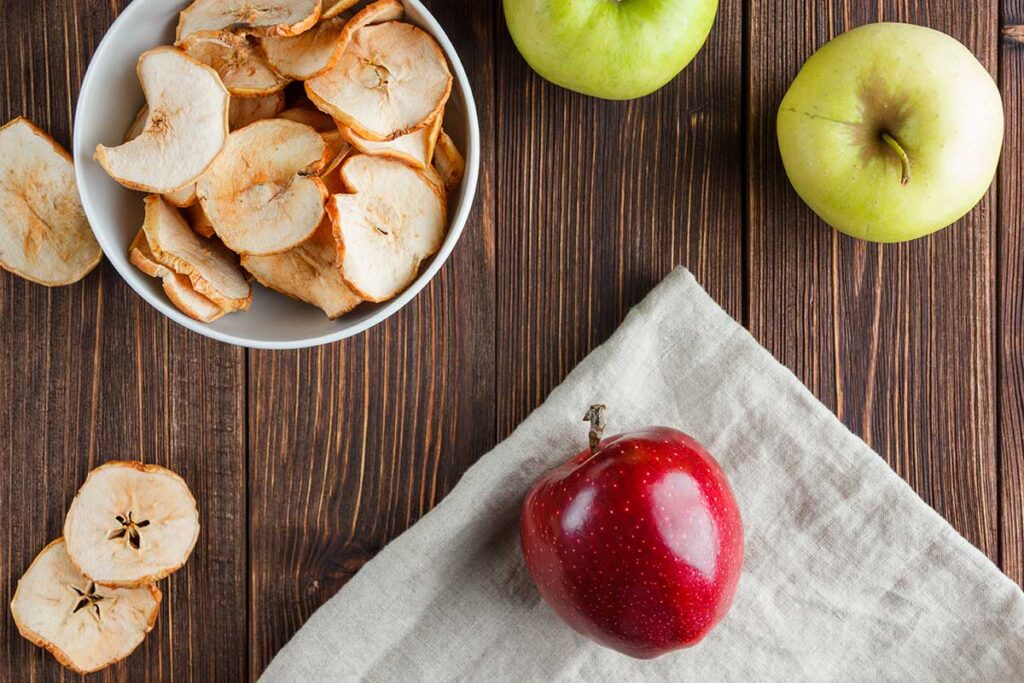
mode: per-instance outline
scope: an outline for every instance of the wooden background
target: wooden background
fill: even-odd
[[[304,620],[384,545],[437,503],[476,459],[512,430],[671,268],[685,263],[710,292],[951,523],[1019,583],[1024,580],[1024,240],[1021,235],[1024,47],[1013,27],[1024,22],[1024,0],[724,0],[708,45],[682,76],[656,95],[632,103],[605,103],[562,91],[535,76],[513,48],[497,1],[435,0],[428,3],[459,49],[473,80],[486,146],[477,207],[455,254],[431,286],[399,315],[357,339],[303,352],[248,352],[205,340],[159,317],[105,265],[76,286],[52,291],[0,274],[0,681],[71,679],[46,655],[20,638],[7,612],[16,581],[42,545],[60,533],[64,510],[89,469],[110,458],[139,458],[173,467],[190,482],[200,503],[204,530],[190,564],[164,584],[165,601],[154,633],[130,660],[91,680],[243,680],[255,677]],[[998,183],[980,206],[954,228],[910,244],[882,247],[846,239],[825,228],[800,201],[784,178],[774,134],[774,112],[800,65],[820,44],[851,27],[878,20],[909,20],[949,32],[969,46],[1002,84],[1008,133]],[[0,0],[0,120],[24,113],[69,145],[73,106],[90,55],[126,0]]]

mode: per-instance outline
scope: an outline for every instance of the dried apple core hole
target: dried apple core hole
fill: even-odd
[[[92,582],[84,589],[80,589],[76,586],[68,585],[67,587],[79,598],[72,610],[73,615],[84,609],[88,609],[90,614],[98,621],[101,619],[101,611],[98,603],[104,600],[105,596],[99,595],[96,591],[96,584]]]
[[[162,110],[154,110],[149,116],[147,128],[158,133],[162,133],[170,129],[170,118],[166,112]]]
[[[360,73],[360,83],[365,87],[370,89],[377,88],[385,88],[390,85],[391,75],[390,71],[383,65],[369,61],[364,61],[363,67]]]
[[[128,511],[127,515],[118,515],[114,517],[119,526],[111,530],[108,535],[108,540],[124,539],[134,550],[139,550],[141,545],[141,534],[138,530],[149,526],[150,520],[135,520],[132,511]]]

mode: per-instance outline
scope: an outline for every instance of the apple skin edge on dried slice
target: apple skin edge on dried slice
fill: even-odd
[[[331,19],[356,6],[362,0],[324,0],[322,10],[321,19]]]
[[[294,106],[278,114],[278,118],[290,120],[307,125],[313,128],[318,132],[323,133],[338,130],[338,126],[330,116],[317,109],[313,109],[303,106]]]
[[[337,249],[331,222],[326,216],[314,235],[297,247],[281,254],[269,256],[242,256],[242,266],[263,285],[297,300],[303,301],[319,308],[331,319],[335,319],[351,311],[362,301],[345,283],[335,265]]]
[[[321,0],[263,0],[256,4],[249,0],[197,0],[180,13],[176,34],[176,41],[180,42],[191,35],[200,31],[242,30],[263,35],[277,35],[286,36],[297,35],[313,27],[320,18],[322,6]]]
[[[238,254],[267,255],[288,251],[310,237],[322,220],[327,190],[317,176],[329,160],[330,151],[322,136],[310,127],[290,120],[274,119],[254,123],[231,134],[223,154],[198,183],[199,199],[217,234],[227,247]]]
[[[366,140],[350,129],[343,129],[344,135],[351,145],[362,154],[387,157],[402,161],[419,169],[425,169],[431,162],[441,128],[441,117],[439,113],[429,125],[411,133],[388,141],[380,141]]]
[[[72,160],[69,154],[49,136],[23,117],[18,117],[0,128],[0,267],[33,282],[50,287],[68,285],[82,279],[100,263],[102,252],[92,233],[79,197]]]
[[[179,47],[196,60],[213,68],[218,74],[232,97],[263,97],[283,90],[290,80],[276,71],[267,61],[258,43],[243,35],[238,35],[225,31],[195,33],[182,41]]]
[[[261,46],[267,62],[282,76],[297,80],[305,80],[324,72],[336,63],[344,49],[344,45],[340,39],[346,26],[346,17],[339,17],[323,20],[310,30],[296,36],[288,37],[268,37],[261,40]]]
[[[275,118],[284,110],[286,100],[283,92],[279,92],[268,96],[257,98],[232,98],[229,109],[229,126],[231,131],[237,130],[257,121]]]
[[[367,301],[380,302],[391,299],[410,285],[417,275],[421,262],[438,251],[446,233],[446,209],[443,192],[422,173],[401,162],[381,157],[358,155],[347,159],[340,169],[342,181],[352,194],[333,195],[327,205],[338,247],[338,266],[345,282],[355,293]]]
[[[215,71],[175,48],[164,47],[147,51],[139,59],[138,72],[149,110],[144,129],[135,139],[116,147],[97,146],[96,159],[112,178],[131,189],[161,194],[175,192],[194,182],[213,162],[223,149],[228,133],[228,117],[229,95]]]
[[[307,95],[321,109],[366,140],[384,141],[405,135],[428,125],[442,112],[451,92],[452,76],[441,48],[431,36],[411,24],[393,21],[363,27],[355,31],[344,52],[333,68],[305,83]]]
[[[201,203],[197,203],[185,210],[185,216],[192,230],[198,235],[205,238],[212,238],[216,236],[213,226],[202,207]]]
[[[218,241],[199,237],[177,211],[156,194],[146,197],[146,214],[143,230],[149,247],[155,259],[175,272],[188,277],[194,289],[226,312],[230,312],[249,309],[252,301],[252,290],[239,267],[235,256]]]
[[[308,80],[325,72],[337,63],[355,32],[364,26],[402,19],[404,7],[399,0],[376,0],[351,17],[338,16],[323,20],[312,29],[297,36],[289,37],[267,37],[262,40],[261,44],[268,61],[282,75],[298,80]]]
[[[465,160],[453,141],[447,133],[442,130],[436,144],[433,156],[433,166],[448,192],[453,191],[461,182],[465,168]]]
[[[122,143],[126,143],[136,138],[144,130],[149,111],[148,106],[143,105],[139,110],[131,125],[125,134]]]
[[[208,298],[196,292],[189,278],[173,271],[157,261],[150,248],[144,233],[141,229],[129,248],[129,261],[147,275],[160,278],[166,295],[178,309],[195,320],[206,323],[213,322],[227,313]]]
[[[99,585],[131,588],[152,583],[167,576],[182,566],[190,555],[198,538],[200,527],[196,502],[184,480],[178,475],[162,467],[138,462],[109,462],[91,471],[72,502],[65,519],[64,536],[71,562]]]
[[[64,666],[76,673],[85,674],[100,670],[125,658],[132,653],[152,629],[157,618],[162,595],[159,589],[151,585],[129,588],[112,588],[100,586],[84,575],[70,560],[64,539],[57,539],[44,547],[19,581],[11,605],[11,613],[21,635],[49,652]]]

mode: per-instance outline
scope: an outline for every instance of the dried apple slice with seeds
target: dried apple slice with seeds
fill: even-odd
[[[197,184],[200,201],[217,234],[229,248],[239,254],[266,255],[287,251],[309,238],[322,220],[326,190],[317,176],[329,159],[329,149],[322,136],[310,127],[293,121],[275,119],[255,123],[231,134],[223,155]]]
[[[378,302],[389,300],[409,286],[416,277],[421,262],[438,251],[443,241],[446,230],[446,209],[442,194],[422,173],[401,162],[381,157],[358,155],[348,159],[341,167],[341,177],[347,188],[355,194],[335,194],[328,202],[327,209],[333,223],[339,253],[338,266],[345,281],[356,294],[369,301]]]
[[[69,154],[50,137],[26,119],[19,117],[0,128],[0,267],[33,282],[48,286],[68,285],[80,280],[95,268],[102,258],[102,253],[92,233],[79,197],[72,160]]]
[[[229,111],[229,124],[231,132],[237,130],[257,121],[275,118],[282,112],[285,106],[285,95],[280,92],[265,97],[255,98],[232,98]]]
[[[263,0],[256,2],[249,0],[197,0],[180,13],[175,39],[179,42],[195,33],[205,31],[238,30],[266,35],[297,35],[309,29],[316,24],[320,17],[322,7],[321,0]]]
[[[242,266],[263,285],[297,300],[303,301],[319,308],[331,319],[335,319],[349,312],[362,301],[345,283],[335,265],[337,246],[333,234],[331,221],[326,217],[312,237],[297,247],[285,253],[269,256],[242,256]]]
[[[11,614],[21,635],[51,653],[59,663],[78,674],[95,672],[122,660],[132,653],[154,626],[162,596],[159,589],[149,584],[134,588],[112,588],[100,586],[81,572],[70,560],[64,539],[57,539],[44,547],[18,582],[11,604]]]
[[[333,68],[305,83],[307,94],[318,107],[367,140],[390,140],[429,125],[443,109],[451,92],[452,76],[441,48],[433,38],[418,28],[406,23],[392,22],[361,27],[353,35],[340,59]]]
[[[157,260],[178,273],[189,277],[195,290],[227,312],[249,309],[252,299],[251,288],[237,264],[235,256],[216,240],[206,240],[196,235],[178,212],[157,195],[146,196],[146,216],[143,228],[149,246]]]
[[[196,502],[184,480],[173,472],[157,465],[117,461],[107,463],[91,471],[72,502],[65,520],[64,533],[70,561],[99,585],[130,587],[150,584],[167,576],[182,566],[191,553],[199,534],[199,518]]]
[[[177,191],[194,182],[212,163],[223,149],[228,133],[228,117],[229,95],[215,71],[174,48],[164,47],[147,51],[139,59],[138,72],[149,110],[144,129],[135,139],[116,147],[97,146],[95,157],[108,174],[123,185],[132,189],[163,194]]]
[[[290,80],[277,72],[267,61],[258,43],[243,35],[238,35],[225,31],[196,33],[183,40],[179,45],[190,56],[216,70],[226,88],[233,97],[263,97],[283,90]]]
[[[447,133],[442,130],[437,142],[433,157],[433,165],[448,192],[457,187],[461,181],[465,170],[465,161],[454,142]]]
[[[350,129],[344,129],[343,133],[352,146],[361,153],[370,155],[387,157],[402,161],[419,169],[424,169],[430,164],[441,127],[442,117],[439,113],[431,124],[412,133],[385,142],[366,140]]]
[[[149,247],[144,231],[140,230],[130,247],[129,254],[129,261],[147,275],[160,278],[166,295],[177,308],[190,317],[201,322],[210,323],[222,317],[226,312],[208,298],[196,292],[189,278],[173,271],[159,262]]]

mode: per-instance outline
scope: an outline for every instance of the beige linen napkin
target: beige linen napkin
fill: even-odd
[[[264,681],[552,681],[556,680],[787,681],[1024,681],[1024,593],[918,497],[896,474],[708,297],[688,272],[679,268],[634,309],[613,337],[589,356],[512,435],[470,469],[452,493],[415,526],[388,546],[310,619],[267,669]],[[746,561],[734,606],[721,624],[699,646],[650,661],[637,661],[598,646],[575,634],[541,601],[525,571],[517,538],[521,499],[535,477],[581,449],[587,440],[583,412],[593,402],[607,403],[610,434],[654,424],[676,426],[700,439],[719,460],[733,483],[745,523]]]

